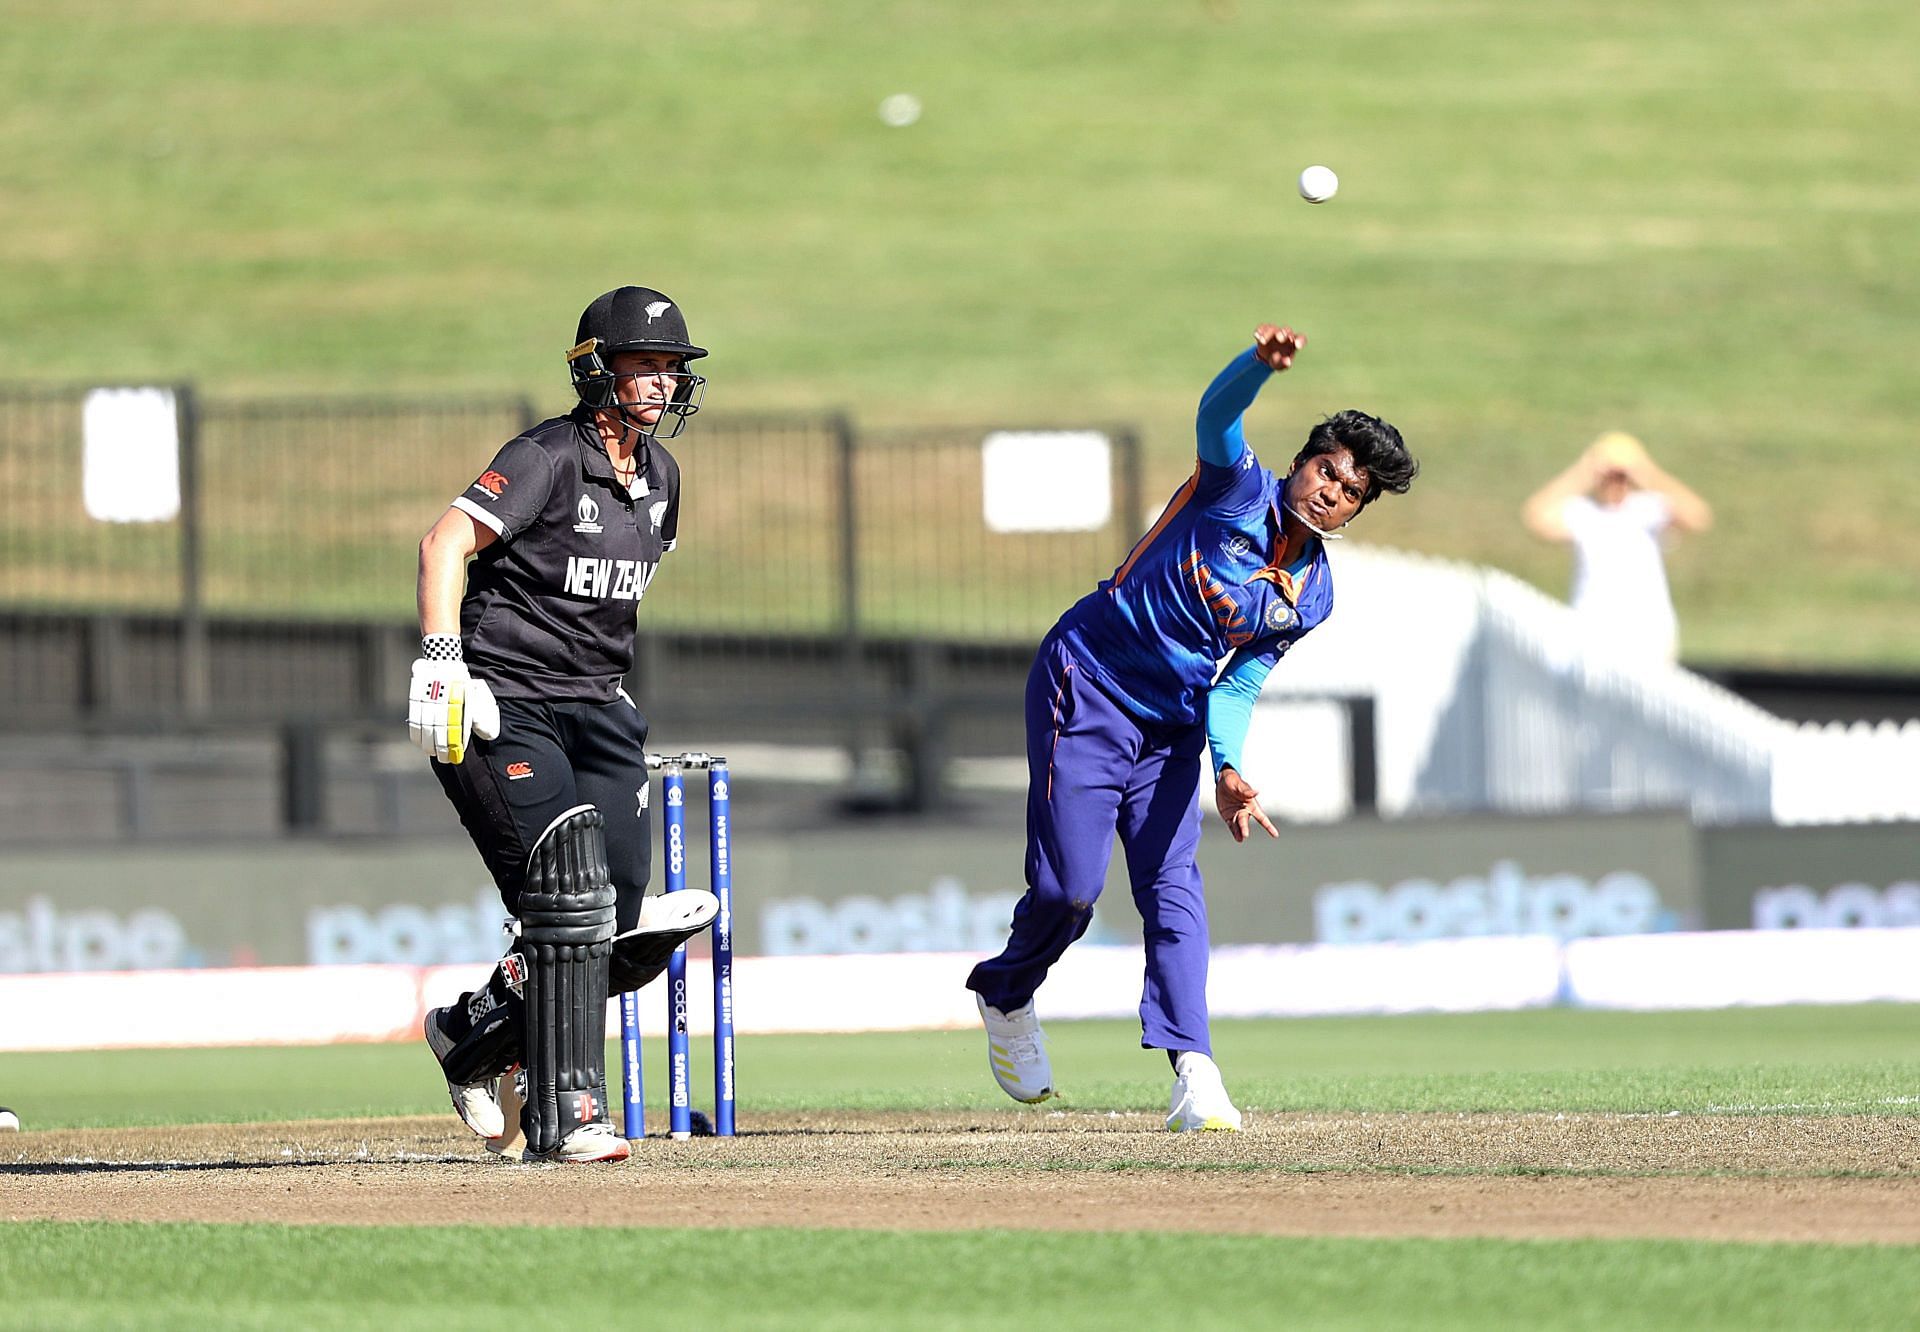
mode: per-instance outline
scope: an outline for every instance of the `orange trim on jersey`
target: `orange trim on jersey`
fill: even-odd
[[[1270,565],[1258,571],[1249,578],[1249,583],[1263,580],[1272,582],[1290,604],[1297,605],[1304,583],[1298,580],[1284,568]]]
[[[1054,756],[1063,726],[1062,703],[1067,682],[1067,675],[1074,670],[1075,663],[1069,661],[1062,670],[1053,705],[1054,730],[1049,750],[1048,772],[1046,798],[1050,802],[1053,788]]]
[[[1161,533],[1192,497],[1199,479],[1200,469],[1197,462],[1194,472],[1170,500],[1165,510],[1146,535],[1138,542],[1122,565],[1115,573],[1112,582],[1116,585],[1123,581],[1141,555]]]
[[[1315,567],[1311,561],[1298,579],[1284,567],[1283,561],[1286,553],[1286,539],[1278,511],[1270,506],[1270,512],[1274,522],[1276,533],[1268,565],[1249,577],[1248,582],[1271,581],[1290,604],[1297,606],[1299,599]]]

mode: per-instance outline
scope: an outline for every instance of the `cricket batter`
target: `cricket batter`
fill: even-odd
[[[1232,360],[1207,389],[1199,405],[1197,468],[1115,573],[1067,611],[1042,642],[1028,679],[1025,704],[1029,779],[1026,893],[1014,909],[1010,939],[1000,955],[975,966],[968,980],[986,1026],[992,1074],[1013,1099],[1037,1104],[1056,1092],[1034,996],[1051,967],[1086,930],[1104,883],[1116,829],[1124,848],[1134,900],[1143,918],[1146,960],[1141,1044],[1166,1051],[1174,1072],[1168,1129],[1239,1130],[1242,1122],[1211,1056],[1206,989],[1209,949],[1206,906],[1195,856],[1203,822],[1197,800],[1202,744],[1210,747],[1217,776],[1214,804],[1237,843],[1254,825],[1278,835],[1238,766],[1253,704],[1276,661],[1332,609],[1332,579],[1324,542],[1383,492],[1406,493],[1418,469],[1394,426],[1352,409],[1319,422],[1281,476],[1263,467],[1246,442],[1241,418],[1270,376],[1288,369],[1307,339],[1289,328],[1262,325],[1253,346]]]
[[[462,1121],[490,1141],[511,1141],[499,1100],[500,1076],[523,1064],[528,1088],[520,1119],[528,1159],[580,1162],[624,1160],[630,1149],[608,1119],[604,1048],[607,996],[642,987],[661,972],[675,947],[714,919],[719,902],[703,889],[644,897],[650,869],[646,721],[620,684],[634,660],[637,606],[677,533],[679,466],[664,446],[699,408],[705,380],[687,367],[707,351],[690,343],[682,311],[660,291],[630,285],[602,295],[583,312],[568,360],[578,405],[506,443],[421,542],[418,579],[422,656],[412,667],[409,727],[496,881],[519,938],[484,986],[426,1018],[425,1033]]]

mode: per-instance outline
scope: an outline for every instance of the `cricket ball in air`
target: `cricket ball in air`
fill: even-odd
[[[20,1121],[17,1114],[13,1111],[4,1107],[0,1107],[0,1131],[18,1131],[20,1127]]]
[[[1298,191],[1307,202],[1316,204],[1326,201],[1335,195],[1340,181],[1334,171],[1323,165],[1311,165],[1301,172],[1298,181]]]
[[[882,121],[890,127],[905,128],[917,123],[922,113],[922,105],[919,99],[911,93],[902,92],[888,96],[880,103],[879,114]]]

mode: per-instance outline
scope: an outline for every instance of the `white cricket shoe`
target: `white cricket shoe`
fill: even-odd
[[[543,1153],[525,1152],[523,1158],[527,1162],[590,1163],[624,1161],[630,1156],[630,1144],[609,1124],[598,1120],[580,1125],[567,1134],[553,1150]]]
[[[503,1135],[504,1117],[497,1099],[498,1079],[488,1079],[474,1084],[460,1084],[448,1081],[447,1086],[456,1114],[469,1129],[482,1138],[494,1139]],[[450,1009],[438,1008],[429,1011],[423,1025],[424,1035],[431,1051],[442,1067],[457,1043],[442,1031],[440,1017]]]
[[[1169,1131],[1241,1131],[1242,1114],[1230,1101],[1217,1065],[1207,1054],[1189,1051],[1179,1055],[1175,1065],[1175,1076],[1166,1126]]]
[[[988,1034],[989,1060],[994,1077],[1002,1089],[1015,1100],[1027,1104],[1038,1104],[1056,1095],[1044,1036],[1032,1002],[1009,1013],[989,1005],[976,994],[977,1005]]]

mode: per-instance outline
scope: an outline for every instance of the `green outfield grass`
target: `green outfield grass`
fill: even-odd
[[[1896,1004],[1649,1014],[1545,1010],[1502,1014],[1215,1022],[1216,1050],[1239,1103],[1250,1110],[1553,1111],[1920,1114],[1920,1009]],[[432,1113],[446,1110],[445,1094],[423,1045],[354,1046],[9,1055],[0,1066],[0,1101],[18,1110],[30,1129]],[[976,1031],[742,1038],[739,1051],[740,1123],[750,1130],[754,1112],[856,1108],[886,1110],[1006,1108],[988,1076]],[[1164,1110],[1169,1075],[1163,1055],[1138,1049],[1138,1026],[1122,1022],[1049,1023],[1056,1074],[1075,1108]],[[650,1101],[662,1106],[664,1043],[654,1040],[646,1052]],[[696,1104],[710,1099],[707,1043],[695,1041]]]
[[[1283,1240],[1167,1234],[870,1233],[802,1230],[614,1231],[82,1224],[0,1226],[0,1328],[439,1328],[502,1316],[554,1327],[617,1319],[620,1325],[769,1329],[1121,1328],[1142,1327],[1693,1329],[1909,1328],[1920,1299],[1920,1269],[1910,1248],[1629,1242],[1544,1244],[1482,1240]]]
[[[1519,501],[1602,428],[1633,430],[1719,508],[1719,527],[1672,558],[1686,653],[1696,659],[1920,665],[1920,469],[1909,464],[1920,393],[1908,346],[1920,292],[1920,82],[1912,78],[1920,9],[1890,0],[1761,0],[1745,5],[1392,1],[1310,6],[1264,0],[1089,1],[1071,6],[739,0],[616,17],[602,4],[422,3],[13,0],[0,53],[0,377],[67,381],[193,379],[218,394],[529,392],[546,408],[562,402],[561,357],[585,300],[616,281],[647,280],[681,299],[711,357],[710,412],[846,407],[868,422],[1140,421],[1150,443],[1149,488],[1164,494],[1186,470],[1197,390],[1263,317],[1291,320],[1313,337],[1300,368],[1255,409],[1251,434],[1272,461],[1324,411],[1359,404],[1398,421],[1427,465],[1415,494],[1367,515],[1364,536],[1515,570],[1558,593],[1565,559],[1519,531]],[[1342,172],[1339,198],[1316,209],[1295,197],[1294,174],[1318,160]],[[926,106],[913,128],[887,129],[876,104],[905,89]]]
[[[1143,1233],[437,1228],[23,1222],[0,1226],[0,1328],[426,1328],[526,1303],[529,1272],[542,1273],[539,1322],[549,1326],[610,1319],[731,1328],[1190,1327],[1677,1329],[1907,1328],[1920,1299],[1914,1247],[1623,1241],[1296,1239]],[[1674,1110],[1740,1114],[1918,1114],[1913,1006],[1874,1005],[1656,1014],[1569,1011],[1216,1023],[1217,1049],[1242,1105],[1258,1110]],[[33,1131],[58,1127],[446,1112],[444,1096],[424,1049],[404,1045],[9,1056],[0,1067],[0,1091]],[[748,1038],[741,1043],[742,1130],[752,1131],[755,1111],[1007,1107],[982,1068],[977,1032]],[[1055,1066],[1078,1108],[1161,1109],[1168,1075],[1158,1054],[1139,1051],[1131,1022],[1052,1023]]]

